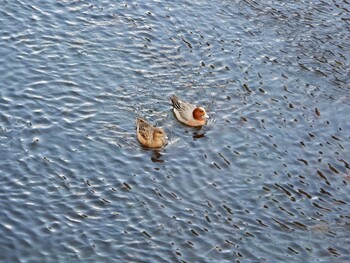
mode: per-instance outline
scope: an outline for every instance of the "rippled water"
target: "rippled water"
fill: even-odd
[[[5,262],[350,262],[349,162],[350,58],[350,4],[347,0],[305,1],[258,1],[198,0],[113,2],[1,0],[0,9],[0,158],[0,249],[0,261]],[[177,122],[172,113],[168,98],[173,92],[183,98],[205,106],[211,118],[208,125],[199,129],[186,127]],[[165,128],[170,138],[169,146],[159,151],[145,150],[135,140],[135,118],[139,115]]]

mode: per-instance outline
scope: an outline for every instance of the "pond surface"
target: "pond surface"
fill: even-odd
[[[350,262],[350,151],[350,66],[350,4],[348,0],[257,1],[201,0],[151,1],[47,1],[1,0],[0,11],[0,175],[0,262]],[[178,122],[172,113],[169,98],[172,94],[205,107],[210,117],[209,124],[201,128],[186,127]],[[162,150],[144,150],[137,142],[135,136],[135,119],[138,115],[166,129],[170,143]]]

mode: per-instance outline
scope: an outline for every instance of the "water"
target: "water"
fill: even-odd
[[[1,1],[0,10],[0,84],[0,201],[0,261],[7,262],[350,262],[349,156],[349,117],[350,3],[344,0],[324,1],[230,1],[224,0],[178,1],[90,2],[82,1]],[[174,119],[168,97],[174,93],[183,98],[204,106],[211,117],[209,124],[201,128],[185,127]],[[165,128],[170,138],[169,145],[160,151],[144,150],[135,139],[135,116],[141,116]]]

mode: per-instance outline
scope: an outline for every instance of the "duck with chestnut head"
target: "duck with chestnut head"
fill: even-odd
[[[209,117],[203,107],[199,107],[192,104],[181,99],[174,95],[173,94],[170,98],[172,102],[174,114],[179,121],[189,126],[195,127],[198,126],[202,126],[206,124]]]

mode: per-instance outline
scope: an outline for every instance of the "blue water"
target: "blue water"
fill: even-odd
[[[350,4],[347,0],[305,1],[238,1],[216,0],[137,1],[129,2],[45,1],[1,0],[0,12],[0,262],[350,262],[350,210],[349,206],[350,162],[350,66]],[[211,117],[208,125],[201,128],[186,127],[175,120],[168,97],[172,94],[205,107]],[[162,150],[146,150],[139,145],[135,136],[135,119],[138,115],[162,127],[169,135],[169,144]]]

